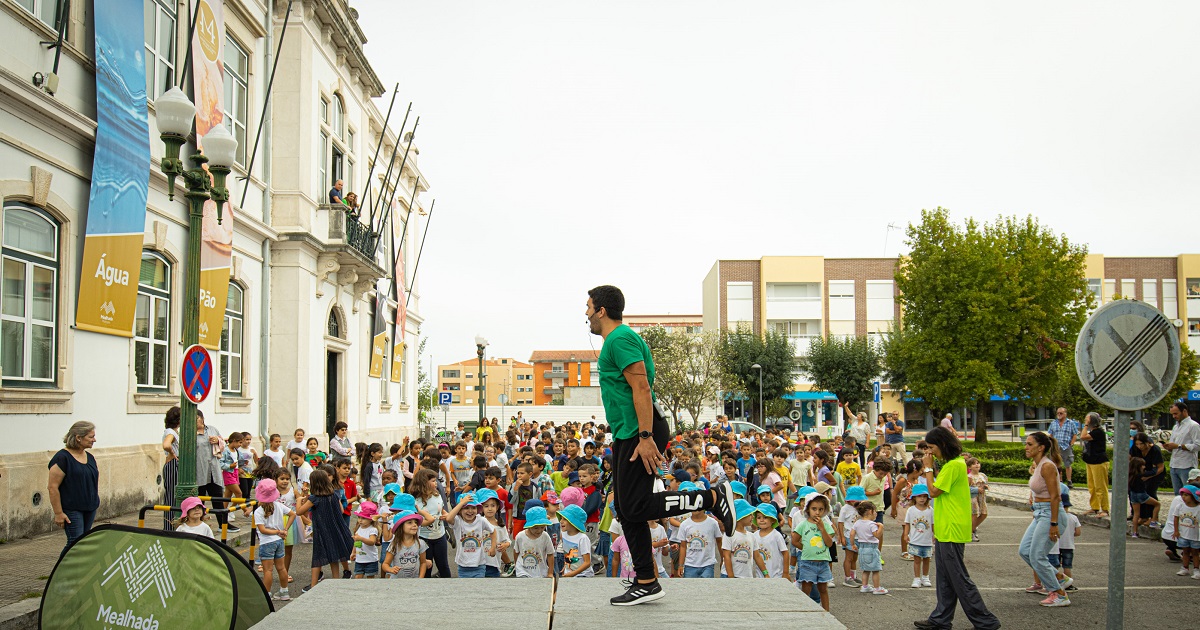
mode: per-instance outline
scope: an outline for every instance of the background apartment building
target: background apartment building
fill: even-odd
[[[486,395],[486,404],[490,406],[514,406],[533,405],[535,400],[534,383],[534,366],[511,358],[497,358],[484,361],[484,389],[482,393]],[[438,391],[452,392],[452,406],[477,406],[479,402],[479,366],[478,357],[438,367]],[[507,397],[503,403],[500,398],[502,394]]]
[[[663,328],[668,332],[681,330],[689,334],[700,334],[703,329],[703,316],[699,314],[662,314],[632,315],[626,313],[622,322],[638,333],[648,328],[657,326]]]
[[[534,351],[528,361],[534,366],[534,405],[562,404],[564,397],[564,389],[570,387],[599,387],[597,364],[599,351],[590,350],[550,350]]]

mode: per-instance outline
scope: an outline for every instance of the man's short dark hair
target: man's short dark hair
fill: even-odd
[[[608,318],[617,321],[622,320],[625,301],[623,294],[619,288],[611,285],[601,285],[588,291],[588,295],[592,301],[594,310],[605,309]]]

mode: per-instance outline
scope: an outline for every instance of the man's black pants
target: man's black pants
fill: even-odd
[[[631,461],[640,440],[636,437],[629,439],[615,440],[613,446],[613,478],[614,506],[623,531],[638,581],[651,581],[657,576],[648,521],[687,514],[697,510],[707,510],[713,507],[712,491],[703,490],[680,492],[653,492],[655,476],[647,472],[641,458]],[[666,449],[669,439],[669,428],[664,420],[656,419],[653,426],[654,441],[660,454]]]

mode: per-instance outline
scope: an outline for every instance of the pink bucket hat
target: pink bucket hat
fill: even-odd
[[[199,507],[203,509],[206,514],[207,510],[204,505],[202,500],[197,497],[189,497],[184,499],[180,506],[184,517],[193,509]]]
[[[572,486],[567,486],[559,496],[562,506],[573,505],[582,507],[586,496],[584,492],[581,488]]]
[[[275,481],[271,479],[266,479],[259,482],[255,490],[255,497],[258,503],[273,503],[279,499],[279,493]]]
[[[354,515],[368,520],[373,518],[377,513],[377,507],[375,503],[370,501],[362,501],[358,510],[354,512]]]

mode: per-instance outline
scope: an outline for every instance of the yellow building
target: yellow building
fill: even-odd
[[[533,405],[535,397],[534,390],[534,366],[511,358],[485,359],[484,366],[483,392],[486,396],[486,405]],[[455,363],[438,366],[438,391],[452,392],[452,404],[456,406],[478,406],[480,393],[479,364],[477,357]],[[507,396],[504,403],[499,399],[502,394]]]

